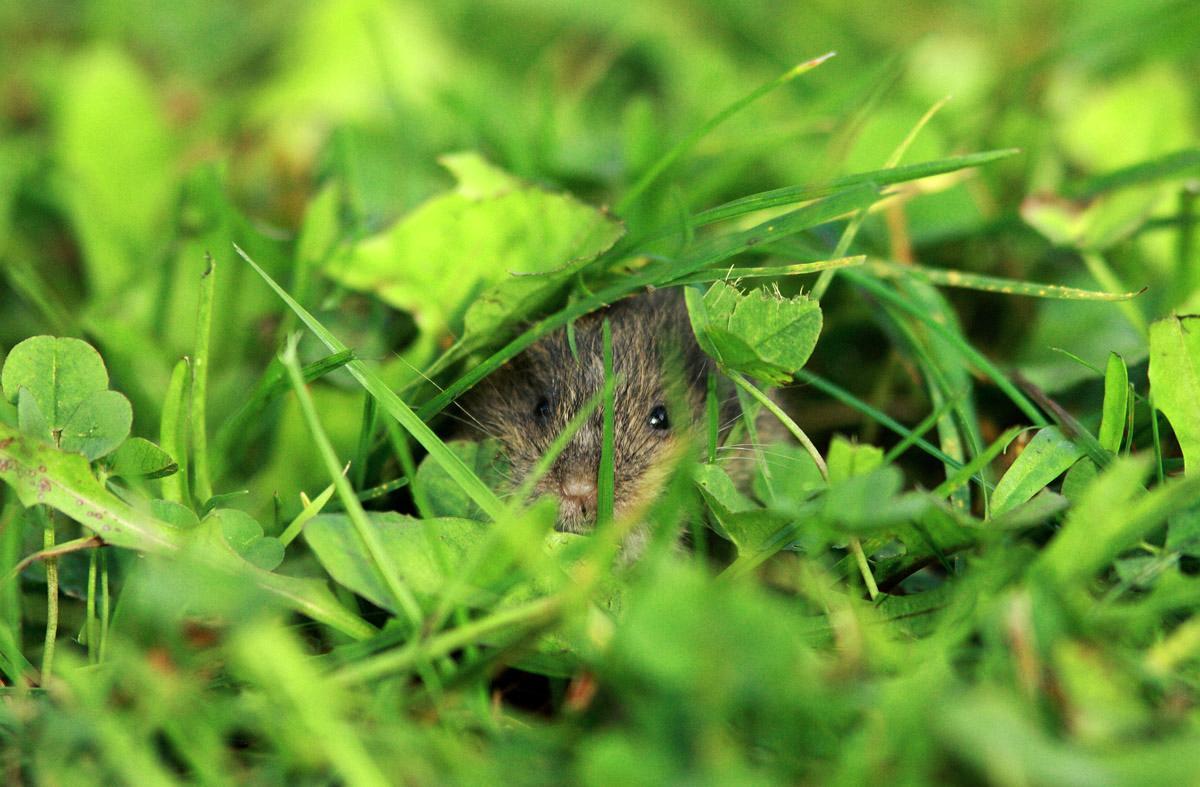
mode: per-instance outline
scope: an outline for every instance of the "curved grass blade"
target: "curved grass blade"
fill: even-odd
[[[971,168],[1013,156],[1021,152],[1017,149],[1000,149],[886,169],[858,173],[832,180],[825,184],[807,185],[785,187],[743,197],[700,212],[691,218],[693,226],[702,226],[762,210],[820,198],[854,186],[870,183],[883,187]]]
[[[282,359],[310,432],[350,520],[374,566],[392,597],[397,609],[405,613],[414,627],[419,627],[422,615],[420,607],[411,591],[401,579],[397,568],[384,548],[358,500],[350,483],[343,473],[335,452],[321,424],[314,404],[302,377],[296,353],[297,338],[294,334],[289,340]]]
[[[602,351],[605,383],[603,388],[602,435],[600,462],[597,484],[597,525],[611,520],[614,510],[614,491],[615,479],[613,461],[615,390],[614,381],[612,331],[609,319],[604,319],[602,326]]]
[[[961,335],[938,322],[873,278],[853,270],[847,270],[843,273],[857,285],[915,317],[937,334],[946,339],[962,355],[993,381],[1031,421],[1035,426],[1048,426],[1048,421],[1016,387],[999,368],[968,343]]]
[[[1069,198],[1082,199],[1093,197],[1105,192],[1177,177],[1200,174],[1200,148],[1188,148],[1157,158],[1086,179],[1067,189],[1065,193]]]
[[[605,305],[648,286],[662,286],[770,241],[783,238],[830,221],[874,202],[879,198],[879,190],[872,184],[863,184],[810,204],[741,232],[732,233],[703,241],[677,260],[667,260],[654,263],[570,304],[562,310],[540,321],[465,374],[420,408],[417,413],[424,419],[430,418],[501,365],[544,336],[578,318]]]
[[[952,270],[939,269],[916,265],[902,264],[884,260],[873,259],[866,263],[866,269],[880,278],[898,278],[909,277],[935,285],[1003,294],[1052,299],[1114,302],[1130,300],[1144,293],[1147,288],[1136,291],[1115,293],[1001,278]]]
[[[194,496],[198,500],[209,500],[213,494],[209,465],[207,434],[206,405],[211,332],[216,266],[211,256],[207,255],[207,268],[201,276],[196,327],[196,347],[192,367],[191,424]]]
[[[907,428],[883,412],[863,401],[844,389],[807,370],[801,369],[794,374],[796,380],[810,385],[834,399],[872,419],[891,431],[906,439],[911,439],[916,446],[948,466],[957,470],[964,467],[963,463],[952,458],[936,446],[924,439],[915,436],[913,431]],[[983,479],[977,478],[981,483]]]
[[[769,82],[755,89],[745,96],[726,107],[674,146],[650,167],[635,184],[617,205],[616,213],[624,214],[637,200],[671,165],[692,148],[705,136],[722,123],[755,101],[799,76],[812,70],[835,55],[831,52],[797,65]]]
[[[185,406],[187,395],[188,369],[189,365],[187,357],[176,362],[167,390],[161,415],[159,444],[168,455],[175,457],[178,465],[178,472],[163,479],[162,484],[163,497],[168,500],[183,504],[187,504],[189,489],[188,480],[187,441],[187,410]]]
[[[898,144],[884,164],[885,169],[895,168],[916,137],[932,118],[944,105],[948,99],[943,98],[930,107],[910,130],[903,140]],[[855,238],[866,216],[866,211],[858,211],[844,229],[833,253],[834,258],[844,256]],[[823,297],[835,274],[836,270],[827,270],[820,275],[812,290],[812,298],[819,300]]]
[[[347,362],[346,368],[367,391],[378,400],[382,408],[413,436],[472,499],[488,517],[494,520],[502,516],[505,509],[500,500],[434,433],[424,421],[387,386],[379,376],[358,359]],[[333,352],[347,351],[347,347],[284,290],[235,243],[234,249],[264,280],[322,342]]]
[[[748,267],[732,267],[721,269],[707,269],[671,281],[670,286],[758,278],[770,278],[817,273],[826,270],[862,265],[866,259],[864,255],[858,255],[814,262],[774,266]]]
[[[285,370],[278,358],[273,358],[247,400],[218,428],[215,440],[215,460],[220,460],[240,453],[248,435],[253,434],[252,429],[270,403],[290,389]],[[347,350],[342,352],[334,353],[304,366],[302,371],[305,382],[310,383],[340,368],[355,358],[354,351]]]

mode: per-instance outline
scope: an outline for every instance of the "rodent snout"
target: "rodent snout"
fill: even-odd
[[[591,496],[595,496],[597,489],[595,479],[577,476],[566,479],[562,484],[562,491],[564,496],[575,498],[585,498]]]
[[[560,514],[561,525],[566,525],[565,529],[574,530],[591,525],[595,519],[597,507],[597,490],[596,479],[583,475],[573,475],[562,479],[559,484]]]

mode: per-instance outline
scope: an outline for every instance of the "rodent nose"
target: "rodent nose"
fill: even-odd
[[[594,496],[596,492],[596,484],[595,479],[584,477],[572,477],[565,480],[561,486],[563,496],[578,499],[584,499]]]

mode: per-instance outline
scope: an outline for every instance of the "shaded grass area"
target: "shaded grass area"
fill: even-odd
[[[1197,22],[1186,2],[918,5],[905,20],[883,5],[782,9],[773,4],[351,3],[178,4],[176,8],[0,8],[0,345],[5,351],[0,409],[0,675],[0,764],[8,781],[459,783],[839,783],[1186,784],[1200,766],[1197,692],[1200,659],[1200,327],[1200,260],[1195,239]],[[706,443],[665,469],[662,493],[639,518],[612,516],[612,337],[604,344],[609,379],[534,471],[541,474],[592,410],[603,413],[602,526],[589,537],[554,532],[554,504],[507,493],[494,445],[453,440],[471,414],[454,401],[533,342],[616,299],[652,287],[685,287],[694,330],[749,407],[776,410],[795,441],[760,445],[752,416],[720,447],[714,381]],[[718,459],[742,450],[757,458],[753,480],[735,484]],[[635,529],[646,535],[639,560],[623,559],[619,545]]]

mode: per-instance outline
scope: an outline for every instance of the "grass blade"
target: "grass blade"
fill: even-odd
[[[705,136],[728,119],[763,96],[786,84],[799,76],[812,70],[835,55],[831,52],[796,66],[726,107],[674,146],[649,168],[617,205],[616,213],[625,214],[631,205],[676,161],[690,150]]]
[[[196,327],[196,345],[192,368],[191,420],[194,497],[200,501],[206,501],[212,497],[213,490],[209,470],[206,418],[206,402],[216,265],[211,255],[207,255],[207,270],[201,275]]]
[[[1012,295],[1051,299],[1112,302],[1130,300],[1145,292],[1146,288],[1129,292],[1106,292],[1002,278],[951,270],[931,268],[923,266],[897,263],[885,260],[871,259],[865,266],[871,273],[882,278],[899,278],[908,277],[935,285]]]
[[[430,418],[505,362],[544,336],[589,312],[648,286],[662,286],[763,244],[833,220],[847,213],[870,204],[878,199],[878,189],[871,184],[863,184],[810,204],[747,230],[704,241],[678,259],[652,264],[570,304],[561,311],[542,320],[469,371],[421,407],[418,412],[423,419]]]
[[[871,277],[848,269],[844,274],[860,287],[915,317],[930,328],[935,333],[943,337],[962,355],[992,380],[1031,421],[1035,426],[1048,426],[1046,419],[1033,405],[992,362],[976,350],[958,333],[947,328]]]
[[[882,188],[887,186],[954,172],[1010,157],[1020,152],[1016,149],[1002,149],[935,160],[916,164],[859,173],[835,179],[823,184],[784,187],[740,198],[700,212],[691,218],[694,226],[701,226],[737,217],[758,211],[824,197],[852,187],[870,183]]]
[[[425,422],[384,383],[381,378],[358,359],[347,362],[347,369],[364,388],[379,402],[383,409],[413,436],[472,499],[488,517],[494,520],[503,515],[504,506],[496,496],[434,433]],[[348,349],[310,313],[299,304],[241,249],[235,245],[236,251],[298,316],[313,333],[333,352],[342,352]]]
[[[862,255],[822,261],[775,266],[751,267],[732,267],[721,269],[704,270],[670,281],[671,286],[757,278],[770,278],[817,273],[826,270],[862,265],[866,258]]]
[[[165,397],[160,424],[160,435],[159,444],[165,452],[176,459],[178,468],[176,473],[162,480],[163,499],[187,505],[189,488],[188,477],[186,413],[186,403],[189,365],[186,357],[176,363],[172,373]]]
[[[302,378],[296,352],[297,338],[292,336],[282,357],[303,415],[347,514],[386,586],[392,595],[398,609],[407,615],[414,628],[419,628],[422,617],[421,609],[412,593],[403,582],[396,567],[383,547],[375,530],[369,521],[348,480],[343,473],[333,448],[321,424],[312,399]]]

